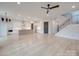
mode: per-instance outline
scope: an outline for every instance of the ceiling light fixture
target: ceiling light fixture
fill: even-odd
[[[17,2],[17,4],[21,4],[21,2]]]
[[[72,8],[75,8],[77,6],[73,5]]]

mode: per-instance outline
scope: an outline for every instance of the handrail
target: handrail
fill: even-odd
[[[66,26],[70,24],[71,23],[71,19],[68,19],[68,20],[64,22],[60,27],[58,24],[57,28],[58,26],[57,30],[60,31],[62,29]]]

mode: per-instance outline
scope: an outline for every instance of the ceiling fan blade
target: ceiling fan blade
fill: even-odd
[[[51,9],[59,7],[59,5],[57,5],[55,6],[49,8]]]
[[[43,7],[40,8],[47,9],[49,8]]]

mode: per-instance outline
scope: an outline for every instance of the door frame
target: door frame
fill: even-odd
[[[31,23],[31,30],[35,29],[34,28],[34,23]]]
[[[44,34],[48,34],[49,32],[49,22],[48,21],[44,21]],[[47,25],[48,26],[45,26],[45,22]]]

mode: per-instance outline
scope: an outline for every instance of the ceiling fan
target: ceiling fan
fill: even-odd
[[[47,4],[47,7],[40,7],[47,10],[46,14],[47,13],[48,15],[49,11],[50,10],[56,8],[58,8],[60,6],[58,5],[50,7],[50,4]]]

